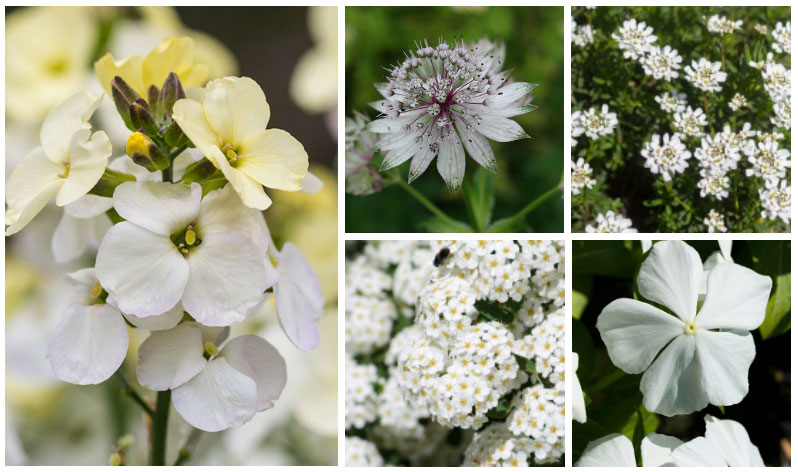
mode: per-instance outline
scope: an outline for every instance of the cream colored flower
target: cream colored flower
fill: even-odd
[[[187,92],[188,98],[179,100],[174,106],[173,117],[183,131],[200,151],[224,174],[246,206],[262,210],[270,206],[271,200],[264,191],[263,186],[280,190],[297,191],[302,189],[308,166],[308,157],[302,145],[286,131],[266,128],[271,114],[265,95],[257,83],[249,78],[229,77],[212,81],[203,89],[192,89]]]
[[[290,90],[292,98],[300,107],[310,113],[320,113],[335,107],[337,103],[337,64],[338,57],[337,38],[338,34],[337,25],[338,7],[313,6],[309,8],[308,13],[309,30],[315,42],[315,46],[303,54],[293,71]]]
[[[40,132],[41,146],[32,150],[11,174],[6,185],[6,235],[14,234],[27,225],[54,195],[58,206],[64,206],[75,201],[90,191],[103,175],[112,151],[110,140],[102,130],[91,134],[91,126],[88,121],[102,99],[85,92],[81,92],[72,96],[52,109],[45,119]]]
[[[208,70],[207,66],[196,61],[194,41],[187,37],[171,37],[165,39],[145,57],[134,55],[121,61],[115,61],[112,55],[108,53],[98,60],[94,66],[97,77],[106,92],[111,96],[111,82],[115,76],[120,76],[142,97],[147,97],[147,91],[151,85],[160,88],[170,72],[175,72],[184,87],[191,87],[202,86],[208,78]]]

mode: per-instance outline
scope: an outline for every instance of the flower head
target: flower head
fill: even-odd
[[[678,77],[678,71],[681,66],[682,58],[677,51],[669,46],[662,48],[658,46],[652,46],[641,59],[641,62],[645,73],[652,76],[656,79],[662,79],[669,81]]]
[[[678,93],[673,89],[670,94],[666,92],[661,95],[655,97],[656,102],[659,104],[662,111],[671,114],[683,112],[686,108],[687,104],[685,93]]]
[[[745,97],[741,93],[736,93],[729,102],[729,106],[733,111],[737,111],[738,109],[746,107],[748,103]]]
[[[707,91],[712,92],[721,91],[722,89],[720,84],[726,80],[726,72],[721,71],[721,62],[712,62],[702,57],[698,62],[692,61],[691,65],[685,67],[685,71],[687,79],[692,85],[703,91]]]
[[[704,18],[708,31],[717,34],[730,34],[741,29],[742,25],[742,20],[733,21],[726,18],[726,16],[713,15],[708,19]]]
[[[679,134],[670,135],[666,133],[662,135],[660,142],[660,135],[654,134],[649,142],[646,143],[645,148],[641,151],[641,155],[645,158],[644,166],[650,169],[653,174],[662,174],[663,180],[667,182],[671,180],[673,174],[677,174],[683,172],[688,166],[688,161],[691,157],[691,153],[681,141]]]
[[[761,217],[772,220],[781,219],[785,224],[789,224],[791,219],[791,187],[786,180],[767,179],[765,188],[758,189],[762,208]]]
[[[791,54],[791,22],[787,20],[786,24],[778,21],[772,33],[774,41],[771,46],[773,50],[779,53]]]
[[[724,216],[713,209],[710,209],[707,217],[703,221],[704,225],[706,225],[709,233],[718,232],[726,232],[727,228],[725,224]]]
[[[611,134],[618,123],[617,116],[614,112],[610,112],[608,105],[604,104],[599,111],[592,107],[586,112],[581,115],[581,123],[584,128],[584,134],[592,139],[596,139],[601,136]]]
[[[711,136],[708,134],[701,137],[701,145],[695,152],[695,156],[703,168],[711,168],[715,174],[724,174],[728,171],[736,169],[737,164],[741,157],[735,146],[730,145],[727,139],[728,134],[722,133],[718,133]]]
[[[572,42],[579,47],[583,47],[594,42],[594,31],[591,25],[587,24],[577,26],[571,37]]]
[[[576,467],[636,467],[635,451],[632,442],[625,436],[619,433],[614,433],[589,442],[582,455],[574,465]],[[665,467],[674,465],[672,457],[673,450],[683,444],[681,440],[670,436],[654,433],[650,433],[642,439],[640,447],[641,459],[643,467]]]
[[[571,190],[574,195],[579,195],[582,188],[591,188],[596,182],[596,180],[591,178],[592,170],[589,164],[585,162],[583,158],[579,158],[576,162],[571,161]]]
[[[758,449],[750,440],[748,433],[740,423],[730,420],[719,419],[709,415],[705,415],[706,432],[704,436],[696,438],[673,449],[672,458],[675,466],[680,467],[764,467],[764,463]]]
[[[673,116],[673,124],[679,131],[679,132],[689,136],[703,136],[703,127],[708,124],[704,111],[700,108],[693,109],[692,107],[688,106],[683,112],[676,112]]]
[[[458,190],[463,180],[466,153],[487,170],[496,174],[496,160],[488,140],[507,142],[529,137],[519,124],[509,118],[526,113],[534,109],[528,102],[530,93],[536,85],[522,82],[507,82],[508,72],[502,72],[505,47],[483,40],[474,45],[441,43],[435,48],[426,43],[410,53],[404,61],[392,69],[387,83],[378,85],[378,89],[384,98],[370,105],[385,115],[366,126],[368,131],[384,135],[377,145],[377,149],[386,153],[380,170],[390,169],[412,158],[409,176],[411,182],[420,176],[436,156],[438,171],[451,191]]]
[[[346,193],[358,195],[366,195],[382,190],[382,176],[372,164],[375,153],[374,149],[378,140],[378,135],[366,130],[369,118],[356,110],[352,117],[347,117],[345,124],[345,155]]]
[[[617,214],[612,211],[607,211],[606,213],[598,214],[596,218],[596,226],[586,225],[585,230],[588,233],[637,233],[636,229],[632,227],[632,223],[631,219],[625,218],[621,214]]]
[[[618,31],[612,34],[612,38],[617,41],[620,49],[624,51],[624,58],[637,59],[647,53],[657,38],[653,33],[653,28],[649,26],[644,22],[638,22],[634,19],[630,19],[625,21]]]

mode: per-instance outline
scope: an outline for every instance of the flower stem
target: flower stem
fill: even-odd
[[[203,432],[204,431],[194,428],[191,432],[186,440],[185,444],[179,449],[178,453],[178,457],[173,465],[176,466],[182,465],[191,458],[191,456]]]
[[[133,388],[127,381],[121,373],[118,373],[117,377],[121,382],[125,389],[125,394],[128,396],[143,409],[146,414],[152,418],[154,413],[151,407]]]
[[[489,229],[490,232],[505,232],[510,228],[514,226],[527,215],[553,196],[561,192],[563,182],[561,179],[559,183],[538,197],[513,216],[503,221],[499,224]]]
[[[171,400],[171,390],[159,391],[157,397],[156,409],[152,421],[151,447],[150,454],[150,465],[155,466],[161,466],[165,465],[167,431],[168,423],[168,418]]]
[[[462,228],[461,231],[466,232],[472,232],[471,228],[456,221],[451,218],[444,212],[422,194],[402,179],[398,177],[395,181],[398,185],[415,198],[431,212],[453,226]]]

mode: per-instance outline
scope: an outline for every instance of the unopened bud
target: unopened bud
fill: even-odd
[[[143,129],[145,133],[151,136],[156,136],[158,133],[158,127],[150,111],[148,104],[143,99],[139,98],[130,106],[131,123],[137,128],[134,129]]]
[[[113,98],[116,108],[128,129],[135,131],[138,128],[132,124],[130,111],[130,107],[136,100],[140,98],[137,92],[131,87],[120,77],[115,76],[111,83],[112,98]]]
[[[187,144],[189,142],[187,137],[177,123],[178,122],[172,122],[167,128],[164,134],[164,139],[167,145],[174,147],[179,147]]]
[[[130,135],[126,145],[126,153],[135,163],[144,167],[151,172],[167,168],[170,164],[169,157],[161,151],[155,143],[145,134],[141,132],[137,132]]]
[[[184,91],[177,75],[173,72],[171,72],[165,81],[161,89],[159,99],[159,105],[163,110],[164,114],[170,117],[172,116],[172,109],[176,101],[185,97]]]
[[[160,110],[159,97],[160,93],[158,89],[155,85],[150,85],[147,91],[147,100],[156,118],[161,118],[163,114],[161,108]]]
[[[135,437],[131,434],[126,434],[119,439],[118,443],[119,447],[123,448],[124,449],[131,447],[134,443],[135,441]]]
[[[120,466],[122,462],[122,459],[119,453],[112,453],[109,459],[109,464],[112,466]]]

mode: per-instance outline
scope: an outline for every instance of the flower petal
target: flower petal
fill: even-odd
[[[305,194],[312,195],[317,193],[322,189],[324,184],[322,180],[318,177],[308,171],[302,181],[300,191]]]
[[[597,327],[603,340],[607,347],[609,356],[614,364],[628,373],[635,374],[643,372],[651,363],[657,354],[669,341],[683,332],[684,324],[678,319],[649,304],[631,299],[619,299],[612,302],[603,309],[597,320]]]
[[[672,451],[684,443],[680,439],[667,435],[651,433],[644,437],[641,443],[641,454],[643,467],[660,467],[673,466]]]
[[[26,226],[41,210],[53,196],[57,193],[64,181],[59,175],[64,171],[63,167],[57,165],[48,160],[42,148],[34,148],[25,158],[24,161],[13,170],[6,184],[6,200],[7,208],[5,218],[5,224],[9,226],[6,231],[7,236],[14,234]]]
[[[172,329],[152,332],[139,348],[139,362],[136,368],[136,376],[141,385],[152,390],[160,391],[177,388],[192,379],[204,369],[208,361],[203,357],[204,347],[202,332],[196,325],[187,323],[179,325]]]
[[[279,129],[270,129],[248,135],[241,145],[236,168],[254,180],[269,188],[291,191],[296,191],[300,189],[308,168],[308,156],[302,144],[287,132]]]
[[[109,210],[113,207],[113,199],[96,195],[87,194],[74,202],[64,206],[64,212],[75,218],[88,219],[101,215]]]
[[[772,285],[772,278],[761,275],[748,268],[735,264],[720,264],[710,271],[707,281],[707,294],[701,310],[696,318],[696,322],[700,328],[709,329],[733,329],[752,330],[758,328],[764,319],[767,305]]]
[[[60,380],[80,385],[97,384],[106,380],[120,367],[126,355],[129,341],[127,327],[119,311],[107,304],[88,305],[73,303],[66,309],[55,328],[47,350],[47,356],[54,373]]]
[[[720,248],[720,252],[723,258],[727,262],[733,262],[731,253],[733,240],[719,240],[718,243]]]
[[[104,131],[99,131],[91,135],[89,130],[80,130],[73,135],[69,150],[69,172],[57,195],[56,202],[57,206],[63,206],[73,202],[86,195],[97,183],[105,172],[112,149],[110,140]]]
[[[673,460],[677,467],[727,467],[726,462],[707,439],[703,437],[698,437],[675,449],[672,454]]]
[[[173,118],[183,132],[200,151],[207,157],[213,161],[215,159],[211,155],[211,147],[222,145],[215,132],[210,126],[205,117],[201,102],[190,98],[178,100],[173,107]]]
[[[586,413],[584,397],[577,373],[579,357],[577,353],[572,352],[572,386],[573,392],[572,405],[573,419],[578,422],[582,423],[586,423]]]
[[[418,153],[414,155],[411,161],[408,177],[408,183],[411,183],[423,174],[426,170],[436,154],[431,149],[430,151],[429,146],[424,146]]]
[[[171,37],[165,39],[147,54],[143,61],[141,71],[143,87],[147,88],[152,84],[160,89],[170,72],[176,72],[184,88],[202,85],[208,79],[207,67],[200,64],[195,64],[194,57],[194,40],[189,37]]]
[[[529,138],[529,136],[518,123],[510,119],[492,115],[481,115],[475,126],[475,130],[489,139],[499,142],[508,142],[526,138]]]
[[[634,449],[631,441],[624,435],[618,433],[614,433],[590,442],[580,458],[574,465],[576,467],[636,467]]]
[[[314,321],[322,316],[324,302],[319,281],[307,261],[298,249],[292,243],[287,242],[280,251],[278,270],[280,277],[278,282],[274,287],[275,304],[281,327],[293,344],[301,350],[306,351],[315,348],[319,341],[319,333]]]
[[[265,257],[253,242],[241,234],[233,233],[222,234],[218,233],[205,237],[200,245],[192,250],[187,257],[190,273],[183,297],[183,305],[188,313],[200,323],[209,326],[226,326],[245,319],[250,311],[262,301],[269,282]]]
[[[204,115],[211,128],[217,133],[219,143],[229,143],[235,145],[240,145],[251,135],[264,131],[267,127],[270,116],[269,106],[263,91],[255,81],[247,77],[226,77],[209,82],[205,87],[206,91],[203,104]]]
[[[262,185],[237,169],[232,168],[218,147],[212,147],[213,159],[225,177],[233,187],[241,200],[248,207],[260,210],[265,210],[271,205],[272,201],[266,194]]]
[[[700,257],[694,249],[682,241],[661,241],[654,245],[645,261],[641,265],[637,279],[638,289],[641,295],[647,299],[661,304],[670,309],[685,322],[693,321],[695,317],[699,289],[701,284],[702,268]]]
[[[463,123],[458,121],[456,127],[461,137],[467,153],[480,165],[490,172],[496,174],[497,168],[495,156],[488,140],[482,135],[474,131],[472,127]]]
[[[77,132],[81,130],[90,132],[91,126],[88,121],[102,101],[102,95],[96,96],[87,92],[78,92],[58,104],[49,112],[42,125],[40,136],[41,143],[47,157],[55,164],[65,164],[69,159],[73,137]]]
[[[55,261],[60,264],[78,258],[90,247],[97,247],[105,234],[113,225],[108,215],[100,215],[96,217],[86,219],[73,217],[65,211],[62,216],[53,234],[51,245]]]
[[[748,371],[756,353],[753,338],[750,333],[741,331],[721,332],[714,332],[700,329],[696,334],[696,354],[701,367],[702,387],[708,398],[710,403],[714,405],[733,405],[739,403],[748,392]]]
[[[645,407],[650,411],[668,416],[690,413],[704,408],[708,403],[707,396],[701,388],[701,367],[695,355],[695,336],[685,334],[677,337],[666,347],[643,376],[641,382],[641,390],[644,396],[643,402]]]
[[[141,181],[143,182],[124,182],[117,187],[114,193],[114,207],[119,214],[128,221],[157,234],[168,237],[175,232],[183,230],[189,224],[195,222],[200,209],[201,189],[199,184],[194,183],[190,186],[183,184],[174,184],[163,182]]]
[[[253,417],[257,410],[258,393],[255,381],[231,366],[224,357],[217,357],[209,362],[201,372],[188,382],[172,391],[172,399],[175,409],[189,424],[204,431],[215,432],[242,425]]]
[[[286,383],[287,378],[285,361],[276,349],[264,339],[253,335],[245,335],[233,339],[225,345],[220,354],[234,368],[254,380],[257,386],[257,402],[255,406],[258,412],[274,406],[273,402],[278,399]]]
[[[705,414],[706,431],[705,436],[711,444],[713,449],[721,456],[730,467],[765,467],[759,449],[752,443],[746,430],[741,424],[735,421],[719,419]]]
[[[106,234],[98,250],[96,264],[97,276],[102,286],[113,296],[121,311],[141,317],[159,315],[171,309],[179,302],[185,288],[189,275],[188,264],[169,238],[154,233],[128,222],[121,222],[112,227]]]
[[[94,66],[95,74],[108,96],[112,97],[111,83],[115,76],[120,76],[141,96],[146,97],[146,91],[142,81],[142,71],[143,57],[139,55],[135,55],[121,61],[116,62],[110,52],[95,62]]]
[[[456,192],[462,184],[465,170],[465,153],[462,144],[454,132],[442,140],[439,151],[437,161],[437,168],[441,176],[447,185],[449,191]]]
[[[134,315],[126,314],[122,313],[128,321],[138,328],[153,331],[165,330],[173,328],[182,320],[184,312],[183,305],[179,303],[171,309],[163,314],[145,317],[138,317]]]
[[[253,241],[264,254],[270,242],[270,236],[266,227],[262,212],[244,206],[232,186],[228,184],[224,188],[210,192],[203,198],[195,226],[198,234],[205,238],[210,234],[225,233],[240,233]]]

